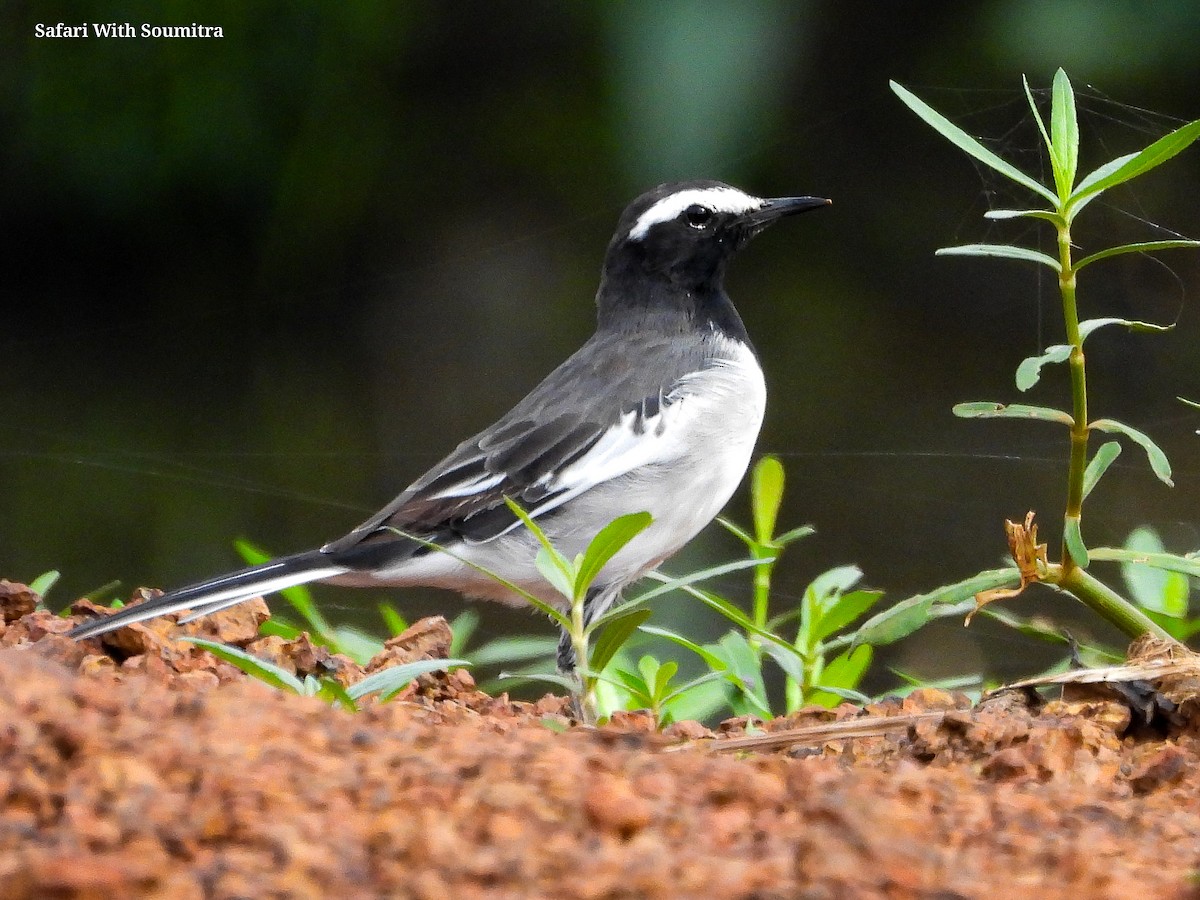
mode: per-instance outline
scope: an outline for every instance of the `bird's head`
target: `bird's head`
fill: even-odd
[[[638,197],[625,210],[607,250],[604,269],[605,277],[622,280],[627,291],[631,282],[667,283],[687,291],[719,290],[728,260],[753,237],[782,217],[827,205],[829,200],[807,196],[766,199],[755,197],[722,182],[705,180],[664,184]]]

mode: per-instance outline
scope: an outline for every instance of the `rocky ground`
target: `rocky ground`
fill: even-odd
[[[865,709],[814,710],[768,723],[727,722],[714,731],[685,722],[658,733],[646,716],[630,715],[598,730],[576,726],[559,697],[526,704],[481,694],[466,672],[423,677],[391,702],[352,713],[268,688],[190,645],[169,639],[181,629],[157,621],[78,644],[62,636],[75,620],[100,613],[81,603],[70,620],[32,609],[35,598],[19,585],[0,585],[0,898],[220,897],[617,898],[968,897],[1191,897],[1200,893],[1200,718],[1190,702],[1103,692],[1047,701],[1027,692],[1005,691],[974,707],[963,697],[933,690]],[[266,607],[249,603],[181,630],[244,646],[299,673],[330,674],[348,685],[365,670],[308,643],[256,637]],[[373,668],[439,653],[445,623],[428,619],[392,642]]]

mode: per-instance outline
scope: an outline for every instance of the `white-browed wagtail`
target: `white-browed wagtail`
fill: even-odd
[[[469,438],[362,525],[317,550],[298,553],[172,591],[75,628],[70,634],[81,640],[160,615],[189,609],[195,617],[292,586],[315,581],[357,586],[431,586],[449,588],[470,597],[520,602],[510,591],[478,569],[490,571],[553,605],[564,602],[534,566],[539,544],[504,501],[510,497],[540,524],[556,548],[573,559],[607,523],[626,513],[649,511],[653,522],[605,564],[585,603],[589,620],[609,608],[625,588],[680,549],[719,513],[745,474],[763,419],[766,395],[763,371],[723,282],[728,262],[751,238],[782,217],[826,205],[830,201],[812,197],[761,199],[714,180],[664,184],[638,197],[625,210],[607,250],[597,295],[598,321],[594,335],[494,425]],[[573,667],[569,641],[560,643],[560,667]]]

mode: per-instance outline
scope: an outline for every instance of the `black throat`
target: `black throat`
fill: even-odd
[[[619,257],[607,259],[596,299],[598,330],[613,332],[648,332],[660,334],[718,334],[751,345],[741,318],[724,288],[721,271],[707,278],[671,277],[671,273],[649,273],[634,260]]]

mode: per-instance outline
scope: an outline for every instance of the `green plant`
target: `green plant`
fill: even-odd
[[[722,524],[746,545],[754,566],[753,599],[749,613],[713,592],[688,585],[682,588],[735,626],[715,643],[700,645],[683,635],[659,627],[642,625],[639,630],[669,640],[700,657],[711,671],[726,674],[724,693],[710,695],[712,705],[726,701],[736,713],[771,717],[774,707],[766,689],[764,662],[770,659],[784,674],[783,712],[791,712],[806,704],[833,706],[843,701],[866,702],[868,698],[856,690],[871,661],[873,650],[845,630],[879,602],[882,592],[854,588],[863,576],[856,566],[838,566],[817,576],[807,587],[796,606],[772,614],[771,579],[779,555],[786,546],[814,532],[811,526],[802,526],[777,535],[775,529],[785,484],[784,468],[776,458],[767,455],[755,466],[751,478],[752,532],[722,519]],[[784,637],[783,630],[795,627],[794,637]]]
[[[586,622],[583,607],[593,582],[607,561],[651,523],[647,513],[628,514],[609,523],[573,560],[558,550],[537,523],[514,502],[508,505],[541,544],[536,560],[539,571],[565,602],[561,609],[485,570],[478,570],[508,587],[557,624],[567,636],[578,663],[574,676],[537,670],[500,675],[550,683],[575,693],[587,718],[597,720],[618,709],[648,706],[662,722],[677,718],[682,709],[691,717],[703,717],[724,705],[758,715],[771,715],[762,676],[763,658],[774,658],[786,676],[786,709],[793,709],[806,702],[833,705],[843,699],[866,700],[855,688],[870,662],[871,647],[850,647],[851,635],[838,633],[878,601],[879,592],[849,590],[862,576],[854,566],[834,569],[812,582],[796,609],[769,617],[771,576],[778,553],[790,543],[813,532],[809,526],[773,534],[784,487],[783,468],[776,458],[767,457],[755,467],[751,480],[753,534],[723,520],[723,524],[748,546],[748,557],[675,577],[651,573],[660,584]],[[673,631],[647,625],[649,601],[677,589],[697,597],[738,626],[715,644],[703,645]],[[637,634],[666,639],[700,657],[709,671],[677,684],[678,663],[643,654],[635,666],[624,649]],[[754,602],[749,615],[713,592],[696,589],[695,583],[747,568],[754,569]],[[506,652],[518,647],[528,660],[550,649],[537,638],[515,637],[488,644]],[[773,631],[796,622],[796,639],[788,640]]]
[[[61,574],[58,570],[50,570],[34,578],[28,586],[32,592],[40,598],[38,602],[38,608],[44,608],[45,596],[54,585],[59,581]]]
[[[626,601],[589,621],[585,621],[585,602],[594,580],[608,561],[651,523],[651,516],[643,511],[619,517],[604,527],[573,560],[555,548],[543,529],[522,509],[510,499],[509,506],[541,544],[535,563],[543,577],[564,598],[566,609],[562,611],[492,573],[485,573],[503,583],[560,626],[570,643],[577,663],[574,677],[557,674],[532,674],[525,677],[562,686],[575,693],[585,720],[594,721],[598,718],[596,691],[602,673],[620,649],[651,613],[642,607],[651,600],[672,590],[688,587],[694,582],[758,564],[755,560],[741,560],[701,570],[679,578],[664,578],[663,583],[636,598]],[[596,639],[593,647],[590,641],[595,633]]]
[[[680,684],[675,681],[680,666],[673,660],[661,661],[650,655],[643,655],[638,661],[636,670],[626,665],[613,666],[610,674],[606,672],[598,675],[598,679],[617,688],[622,709],[647,709],[652,715],[657,725],[661,727],[679,718],[678,711],[684,698],[702,686],[729,677],[724,670],[713,670]],[[601,707],[601,714],[612,712]]]
[[[420,660],[390,667],[375,673],[348,687],[344,687],[333,678],[308,675],[302,679],[276,664],[261,659],[239,648],[202,638],[186,637],[180,640],[203,648],[252,677],[277,689],[303,696],[314,696],[353,712],[359,709],[358,701],[372,693],[379,693],[381,702],[387,702],[419,675],[469,665],[467,661],[459,659]]]
[[[858,641],[875,645],[897,639],[935,617],[980,609],[994,601],[1016,595],[1037,581],[1071,594],[1132,638],[1148,631],[1166,638],[1168,633],[1139,607],[1118,594],[1089,571],[1091,562],[1104,560],[1194,575],[1200,574],[1200,560],[1168,554],[1137,554],[1122,548],[1087,548],[1082,533],[1084,502],[1121,451],[1118,441],[1103,443],[1089,459],[1089,440],[1098,431],[1131,441],[1143,450],[1156,477],[1170,487],[1172,470],[1165,454],[1147,435],[1132,426],[1106,418],[1090,419],[1084,349],[1086,338],[1099,328],[1116,325],[1135,331],[1163,331],[1172,327],[1113,317],[1079,320],[1079,273],[1096,263],[1124,254],[1200,246],[1193,240],[1161,240],[1113,246],[1076,259],[1072,229],[1083,210],[1102,194],[1141,175],[1178,154],[1200,136],[1200,121],[1190,122],[1135,153],[1119,157],[1079,178],[1079,136],[1074,93],[1067,75],[1060,68],[1054,79],[1048,129],[1026,80],[1025,94],[1048,154],[1054,184],[1045,185],[1005,161],[900,85],[891,83],[895,94],[931,127],[970,156],[1024,188],[1045,204],[1033,209],[993,209],[985,215],[994,220],[1025,219],[1048,224],[1054,231],[1055,255],[1024,247],[992,244],[976,244],[940,249],[938,254],[1001,257],[1040,264],[1054,271],[1060,296],[1065,343],[1053,345],[1017,366],[1016,387],[1023,392],[1037,382],[1046,365],[1067,365],[1072,410],[990,402],[960,403],[953,410],[958,417],[1032,419],[1066,426],[1069,436],[1067,487],[1059,561],[1050,561],[1047,545],[1039,544],[1032,512],[1023,523],[1005,523],[1015,567],[984,571],[970,578],[906,600],[869,620],[858,632]]]

